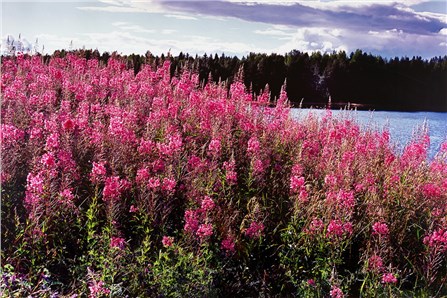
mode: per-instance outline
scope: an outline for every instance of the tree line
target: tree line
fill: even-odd
[[[167,59],[171,59],[171,75],[176,75],[186,68],[191,68],[199,74],[200,79],[205,83],[210,79],[216,82],[221,81],[231,82],[239,71],[243,69],[244,83],[254,95],[259,94],[268,86],[273,102],[278,95],[285,82],[289,100],[293,106],[314,107],[327,107],[338,108],[348,106],[360,109],[415,111],[447,111],[447,56],[424,59],[418,56],[410,58],[406,57],[385,58],[358,50],[349,54],[344,51],[329,53],[315,52],[311,54],[294,50],[284,55],[274,54],[251,53],[241,58],[215,54],[211,55],[193,56],[182,53],[176,56],[168,55],[155,56],[148,51],[145,55],[119,55],[115,52],[111,54],[107,52],[101,54],[96,50],[76,50],[75,52],[88,59],[95,58],[106,63],[111,56],[118,56],[126,62],[128,68],[137,73],[145,63],[155,67],[161,64]],[[66,51],[56,51],[52,56],[64,56]],[[47,55],[46,60],[52,57]]]

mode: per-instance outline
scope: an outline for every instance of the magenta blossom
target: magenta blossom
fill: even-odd
[[[202,210],[206,212],[211,210],[214,209],[215,205],[214,201],[208,196],[205,196],[203,200],[202,201],[201,206]]]
[[[382,283],[386,284],[390,284],[390,283],[394,284],[397,283],[397,280],[395,276],[391,273],[385,273],[384,275],[383,273],[382,279]]]
[[[250,238],[256,239],[261,237],[264,230],[264,225],[263,223],[259,223],[254,221],[250,224],[249,228],[245,230],[245,235]]]
[[[372,227],[373,233],[373,235],[377,235],[387,237],[389,233],[388,225],[385,223],[378,222],[374,223]]]
[[[163,236],[162,241],[163,246],[167,248],[167,247],[171,247],[172,246],[174,242],[174,238],[169,236]]]
[[[333,298],[343,298],[344,296],[344,295],[341,289],[337,286],[332,286],[330,292],[330,297]]]
[[[213,228],[211,224],[201,224],[198,228],[197,232],[197,236],[202,239],[210,236],[213,235]]]
[[[123,238],[119,237],[112,237],[110,243],[110,247],[112,248],[116,248],[120,250],[123,250],[125,246],[125,240]]]
[[[221,248],[226,251],[229,252],[234,252],[235,250],[235,244],[234,239],[230,236],[228,236],[228,237],[223,240],[222,240],[221,244]]]

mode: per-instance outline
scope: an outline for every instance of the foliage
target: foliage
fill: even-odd
[[[126,67],[125,60],[113,55],[105,63],[95,58],[87,59],[70,54],[45,60],[38,56],[16,56],[2,61],[1,141],[2,159],[1,185],[2,197],[2,292],[4,296],[37,296],[78,295],[91,297],[216,296],[288,296],[341,297],[345,294],[364,297],[377,296],[447,295],[447,143],[443,144],[434,160],[428,162],[426,156],[429,140],[425,129],[416,135],[401,155],[395,153],[387,131],[362,130],[347,113],[342,119],[333,118],[329,109],[321,120],[312,113],[299,122],[291,117],[285,89],[281,90],[274,107],[270,106],[270,94],[266,91],[254,97],[247,91],[240,74],[231,84],[200,83],[198,73],[186,71],[172,77],[170,61],[166,61],[157,68],[144,64],[138,72]]]

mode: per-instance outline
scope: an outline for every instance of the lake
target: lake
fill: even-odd
[[[372,127],[381,130],[385,127],[389,129],[391,141],[396,147],[397,152],[400,153],[406,144],[410,141],[414,131],[426,121],[428,126],[430,138],[430,146],[428,155],[429,161],[433,158],[443,142],[447,139],[447,113],[435,112],[407,112],[385,111],[360,111],[354,110],[350,111],[342,110],[332,110],[333,117],[351,116],[363,127]],[[295,117],[300,118],[306,116],[311,111],[318,115],[324,115],[325,109],[297,109],[293,108],[291,113]]]

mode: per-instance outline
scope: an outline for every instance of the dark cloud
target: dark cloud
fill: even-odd
[[[423,34],[428,34],[437,33],[447,25],[436,18],[428,16],[422,16],[413,11],[401,9],[395,4],[375,4],[359,6],[340,6],[335,10],[311,7],[296,3],[291,5],[268,4],[252,3],[249,4],[223,1],[161,1],[160,4],[166,9],[186,13],[200,14],[224,17],[233,17],[248,21],[285,25],[300,27],[328,27],[341,28],[361,31],[398,29],[408,33]]]

